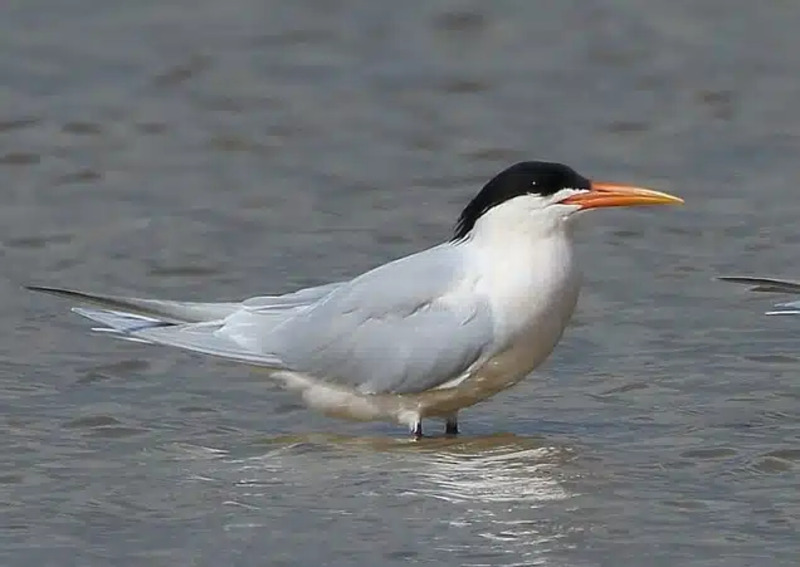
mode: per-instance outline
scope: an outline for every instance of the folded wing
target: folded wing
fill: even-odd
[[[473,291],[474,283],[465,280],[461,252],[456,245],[446,244],[382,266],[349,281],[310,288],[286,295],[255,297],[242,302],[200,303],[108,296],[55,288],[30,288],[98,306],[94,309],[76,307],[75,312],[105,326],[102,330],[129,340],[160,344],[266,367],[305,374],[322,381],[369,393],[416,393],[445,384],[466,372],[493,346],[493,322],[488,304]]]
[[[366,393],[415,393],[439,386],[463,374],[493,346],[493,322],[488,304],[474,290],[474,283],[466,280],[461,249],[448,244],[382,266],[357,278],[338,288],[322,300],[285,321],[267,338],[271,342],[261,348],[276,353],[288,368]]]

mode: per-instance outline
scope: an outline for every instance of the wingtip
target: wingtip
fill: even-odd
[[[716,276],[714,279],[725,282],[753,286],[749,289],[752,291],[759,291],[759,286],[765,283],[759,279],[747,276],[732,276],[724,275],[722,276]]]
[[[787,293],[800,293],[800,283],[797,282],[772,278],[745,276],[717,276],[718,280],[734,283],[742,284],[751,286],[748,290],[756,292]]]
[[[73,293],[75,293],[70,290],[68,290],[51,286],[35,285],[30,285],[26,284],[21,287],[28,291],[58,295],[63,295]]]
[[[723,275],[721,276],[716,276],[715,279],[721,281],[736,283],[741,283],[746,284],[751,283],[754,278],[747,276],[737,276]]]

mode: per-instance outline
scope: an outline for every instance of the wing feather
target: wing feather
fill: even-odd
[[[76,313],[109,327],[103,330],[124,339],[166,345],[256,365],[308,374],[317,379],[368,393],[416,393],[438,386],[462,375],[487,352],[493,342],[493,322],[488,304],[472,291],[463,268],[463,250],[455,244],[447,243],[374,269],[350,281],[319,286],[284,295],[255,297],[240,303],[195,303],[107,296],[53,288],[33,289],[100,306],[100,309],[75,308]]]
[[[753,286],[750,291],[764,292],[787,293],[800,294],[800,283],[786,280],[782,280],[770,278],[731,276],[723,276],[718,278],[723,281],[734,282]]]
[[[464,291],[466,285],[461,253],[454,245],[443,245],[380,267],[338,287],[312,306],[298,312],[280,324],[267,336],[260,350],[271,352],[290,369],[368,393],[415,393],[435,387],[461,375],[482,356],[494,336],[489,306],[475,295]]]

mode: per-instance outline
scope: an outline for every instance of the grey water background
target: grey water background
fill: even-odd
[[[799,277],[800,3],[776,0],[467,2],[144,0],[140,2],[13,0],[0,6],[0,315],[0,565],[698,565],[796,565],[800,554],[800,368],[797,319],[762,317],[774,299],[712,280],[725,272]],[[24,292],[19,285],[33,282],[124,294],[196,299],[234,299],[339,279],[446,239],[460,209],[488,177],[516,160],[537,158],[564,161],[590,177],[641,184],[682,195],[683,208],[602,211],[588,216],[577,243],[587,278],[575,320],[550,360],[520,386],[462,414],[463,437],[410,443],[402,427],[334,421],[306,410],[255,370],[215,360],[93,336],[62,301]]]

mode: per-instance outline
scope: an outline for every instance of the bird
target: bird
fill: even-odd
[[[541,364],[559,342],[577,303],[582,277],[573,252],[574,221],[588,210],[622,206],[680,204],[683,200],[670,194],[634,186],[592,181],[562,163],[528,160],[512,165],[492,177],[461,211],[450,239],[421,251],[378,266],[355,277],[283,294],[258,296],[235,302],[194,302],[117,296],[44,286],[28,286],[29,290],[47,293],[90,305],[71,310],[101,325],[95,329],[123,339],[178,348],[261,367],[290,390],[297,391],[308,406],[330,416],[365,421],[386,421],[408,426],[415,440],[423,436],[422,419],[444,420],[446,436],[459,434],[458,412],[518,383]]]
[[[721,276],[717,279],[724,281],[743,284],[751,286],[750,290],[757,292],[764,292],[794,294],[796,295],[800,294],[800,283],[791,281],[772,278],[744,276]],[[766,312],[766,315],[796,315],[800,314],[800,301],[775,304],[775,309]]]

